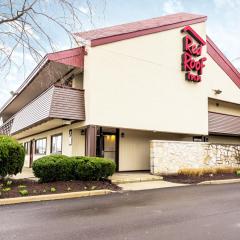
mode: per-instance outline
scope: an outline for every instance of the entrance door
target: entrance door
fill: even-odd
[[[118,161],[119,137],[119,130],[117,129],[108,129],[100,127],[97,136],[97,148],[96,150],[97,156],[113,160],[116,163],[117,167],[117,171],[118,169]]]
[[[103,138],[103,154],[104,158],[106,158],[111,159],[115,161],[116,157],[116,134],[112,134],[104,133]]]

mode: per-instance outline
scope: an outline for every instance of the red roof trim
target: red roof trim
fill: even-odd
[[[57,52],[47,54],[47,56],[48,60],[60,63],[67,65],[69,65],[83,69],[84,61],[85,48],[83,47],[77,47],[79,48],[75,48]]]
[[[207,51],[208,53],[212,58],[223,70],[231,79],[240,89],[240,74],[236,68],[233,65],[220,50],[212,40],[207,36]]]

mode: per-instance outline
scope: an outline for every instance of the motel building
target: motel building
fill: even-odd
[[[78,33],[79,47],[47,54],[18,89],[13,97],[5,103],[0,111],[3,124],[0,128],[0,133],[12,136],[24,145],[26,152],[25,167],[31,167],[33,161],[45,155],[53,154],[97,156],[111,159],[116,162],[118,171],[150,170],[151,165],[150,156],[152,143],[183,143],[187,146],[203,146],[202,144],[212,144],[224,146],[237,146],[240,142],[240,74],[206,33],[207,16],[184,13],[179,13],[157,18]]]

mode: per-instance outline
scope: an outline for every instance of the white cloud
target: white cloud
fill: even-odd
[[[214,3],[217,8],[222,8],[220,9],[225,8],[223,9],[228,8],[235,8],[240,7],[240,1],[238,0],[214,0]]]
[[[181,2],[182,1],[176,0],[168,0],[164,2],[163,5],[163,12],[166,14],[172,14],[178,12],[182,12],[184,8]]]
[[[87,14],[91,13],[90,12],[88,7],[80,6],[79,9],[82,13]]]

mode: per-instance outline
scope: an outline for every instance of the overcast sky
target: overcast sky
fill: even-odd
[[[180,12],[187,12],[206,15],[208,16],[207,25],[207,33],[214,41],[217,45],[235,66],[240,69],[240,60],[236,60],[240,55],[240,0],[106,0],[106,6],[102,5],[102,0],[91,0],[93,8],[92,10],[93,18],[91,23],[90,19],[83,14],[82,17],[82,21],[83,25],[79,29],[85,30],[130,22]],[[36,65],[29,55],[27,55],[25,66],[21,66],[20,68],[13,67],[7,77],[0,77],[0,106],[11,96],[9,92],[12,90],[16,90]],[[70,48],[69,43],[57,32],[53,35],[56,39],[56,45],[59,50]],[[83,13],[90,14],[84,0],[77,0],[76,2]],[[16,61],[21,53],[16,52],[14,56]]]

